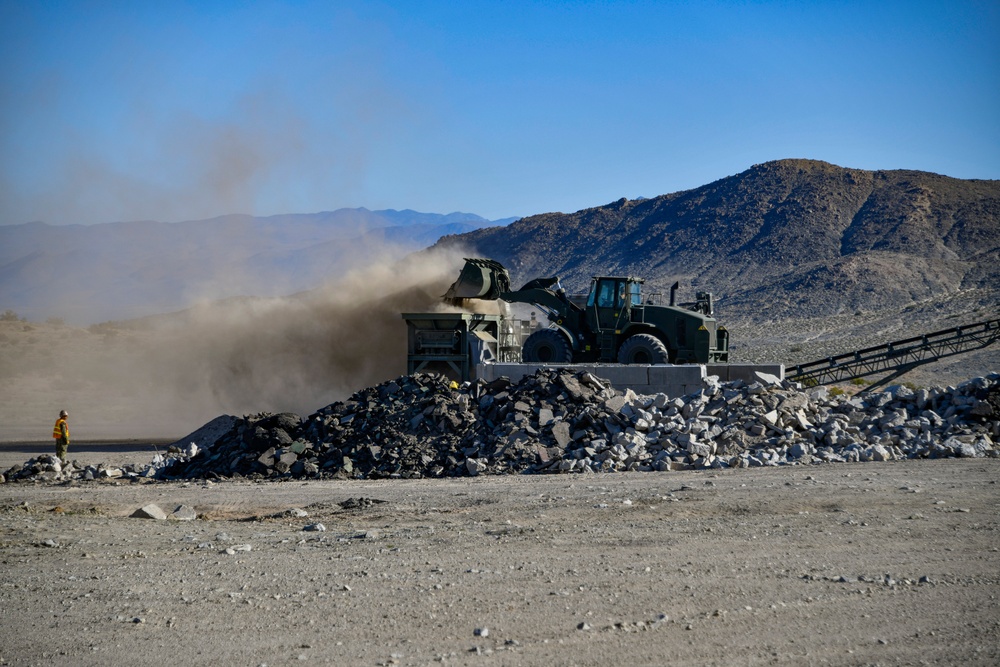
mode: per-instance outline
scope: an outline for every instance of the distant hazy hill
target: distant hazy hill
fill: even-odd
[[[695,189],[647,199],[620,201],[570,214],[550,213],[524,218],[504,228],[485,229],[445,238],[439,244],[465,246],[469,253],[498,259],[512,270],[515,285],[535,277],[559,274],[570,291],[583,289],[594,274],[631,274],[645,277],[649,287],[665,291],[676,279],[681,281],[689,297],[694,288],[712,291],[720,299],[719,310],[727,315],[754,318],[816,317],[900,307],[927,300],[945,299],[960,291],[985,289],[987,302],[995,304],[1000,284],[1000,181],[961,180],[926,172],[855,170],[813,160],[783,160],[757,165],[744,172]]]
[[[146,221],[90,225],[50,226],[42,222],[0,227],[0,311],[10,309],[33,321],[57,316],[74,325],[137,317],[188,307],[200,299],[218,299],[241,295],[276,296],[316,287],[331,278],[371,261],[390,261],[431,244],[445,234],[455,234],[509,221],[492,222],[468,213],[436,214],[394,210],[372,211],[361,208],[318,213],[260,217],[229,215],[207,220],[172,223]]]

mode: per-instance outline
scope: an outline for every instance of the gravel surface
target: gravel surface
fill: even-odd
[[[585,476],[522,476],[405,480],[166,482],[109,480],[85,483],[0,485],[0,664],[79,665],[515,665],[998,664],[1000,660],[1000,520],[997,515],[999,459],[941,459],[828,465]],[[188,521],[133,518],[135,511],[152,505]]]

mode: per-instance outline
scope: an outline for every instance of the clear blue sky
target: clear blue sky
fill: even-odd
[[[863,169],[921,169],[963,178],[1000,179],[1000,2],[985,2],[823,2],[212,2],[200,1],[47,2],[0,0],[0,225],[39,220],[59,224],[148,219],[179,221],[237,212],[263,215],[357,207],[473,212],[489,218],[583,209],[625,197],[652,196],[702,185],[771,159],[802,157]]]

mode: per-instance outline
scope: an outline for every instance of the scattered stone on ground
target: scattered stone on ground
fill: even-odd
[[[363,509],[372,507],[376,505],[385,503],[387,501],[363,497],[356,498],[350,498],[337,504],[342,508],[347,510],[356,509]]]
[[[187,505],[178,505],[175,509],[169,516],[170,519],[180,521],[189,521],[197,519],[197,512],[191,507]]]
[[[157,504],[148,504],[136,510],[131,516],[135,518],[139,518],[159,520],[167,520],[167,515]]]
[[[312,662],[380,665],[397,652],[400,664],[460,664],[471,646],[493,651],[503,664],[651,664],[669,648],[672,664],[748,663],[849,664],[1000,664],[1000,627],[990,621],[1000,580],[1000,517],[995,513],[999,459],[956,458],[880,464],[826,465],[603,475],[524,475],[348,482],[333,480],[142,482],[78,482],[62,487],[28,483],[0,486],[4,572],[3,607],[11,627],[45,628],[46,642],[31,633],[7,633],[2,655],[10,664],[49,664],[58,646],[66,664],[154,665],[158,656],[142,650],[153,638],[168,642],[176,664],[293,664],[304,650]],[[151,502],[169,514],[167,522],[126,518]],[[182,504],[198,508],[199,521],[171,522],[170,511]],[[341,504],[365,496],[385,501],[352,510]],[[304,526],[323,523],[327,531],[303,532]],[[286,619],[279,638],[273,631],[276,619]]]
[[[1000,456],[1000,373],[976,378],[954,387],[915,390],[899,385],[865,395],[836,395],[825,387],[810,388],[762,374],[756,382],[720,382],[716,376],[706,378],[702,391],[675,398],[618,391],[592,373],[563,370],[541,370],[515,384],[506,378],[455,385],[443,376],[423,374],[401,377],[355,393],[349,400],[328,405],[304,420],[292,413],[217,418],[195,433],[218,433],[226,423],[231,426],[214,441],[172,446],[166,456],[157,455],[151,464],[121,467],[62,465],[56,456],[44,455],[4,472],[7,482],[117,479],[310,478],[406,478],[535,473],[578,473],[686,470],[923,458]],[[359,497],[356,508],[372,502]]]

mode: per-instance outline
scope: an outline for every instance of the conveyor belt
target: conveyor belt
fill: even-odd
[[[1000,318],[943,330],[831,357],[796,365],[786,371],[786,378],[809,385],[824,385],[889,372],[893,373],[871,386],[880,386],[920,365],[985,347],[1000,339]]]

